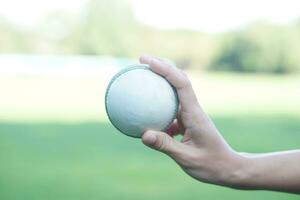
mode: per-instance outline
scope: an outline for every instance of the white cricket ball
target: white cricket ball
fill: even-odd
[[[158,131],[165,130],[169,127],[176,117],[178,109],[178,97],[175,88],[164,78],[151,70],[148,65],[143,64],[139,64],[128,67],[122,70],[113,77],[108,86],[105,97],[105,108],[110,121],[117,129],[128,136],[137,137],[141,137],[146,130],[156,130]]]

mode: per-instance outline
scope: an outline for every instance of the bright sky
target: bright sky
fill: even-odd
[[[258,20],[267,20],[276,23],[288,23],[300,18],[300,0],[294,0],[219,0],[162,0],[129,0],[132,4],[135,14],[140,22],[160,28],[172,29],[179,28],[195,29],[208,32],[218,32],[227,30],[237,28]],[[12,20],[22,25],[31,25],[39,21],[44,14],[49,13],[50,10],[65,10],[71,12],[79,12],[87,0],[4,0],[0,0],[0,15]]]

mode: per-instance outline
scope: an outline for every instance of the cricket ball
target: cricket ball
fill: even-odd
[[[149,130],[164,131],[170,126],[176,117],[178,109],[178,97],[175,89],[165,78],[151,70],[147,64],[136,64],[128,67],[122,70],[115,75],[110,82],[107,88],[105,96],[105,104],[106,112],[110,121],[114,126],[118,130],[126,135],[134,137],[140,138],[145,131]]]

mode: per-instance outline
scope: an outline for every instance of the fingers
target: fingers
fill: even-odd
[[[157,131],[147,131],[147,133],[146,131],[142,137],[142,140],[145,145],[149,146],[149,147],[167,154],[168,155],[176,159],[176,157],[180,156],[182,153],[185,145],[177,141],[173,138],[167,134],[163,132]]]
[[[153,71],[163,76],[176,88],[180,102],[182,111],[190,112],[194,112],[196,107],[199,107],[196,96],[192,88],[192,86],[188,78],[185,74],[185,73],[166,61],[156,58],[148,56],[143,56],[141,57],[140,58],[140,62],[146,64],[148,64]]]
[[[146,64],[148,64],[152,70],[159,74],[163,76],[177,89],[179,89],[185,87],[188,83],[189,82],[187,78],[185,77],[184,76],[183,72],[181,71],[169,62],[162,60],[162,59],[150,56],[141,56],[140,58],[140,62]]]

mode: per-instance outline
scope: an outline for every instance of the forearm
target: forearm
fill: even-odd
[[[293,151],[289,151],[272,153],[262,154],[253,154],[241,153],[237,155],[234,159],[235,164],[232,171],[228,174],[228,185],[231,187],[243,189],[263,190],[286,191],[284,192],[300,193],[300,150],[295,150]]]

